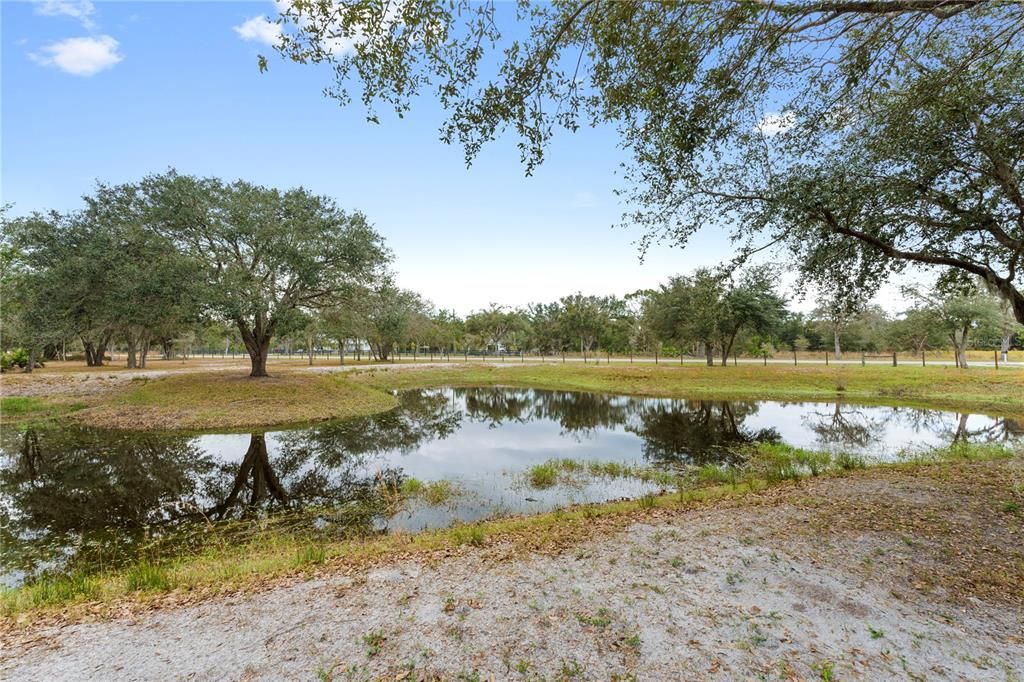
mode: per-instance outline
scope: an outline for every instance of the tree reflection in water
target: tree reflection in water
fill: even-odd
[[[677,401],[659,401],[645,406],[640,410],[638,424],[631,429],[644,440],[643,451],[650,464],[661,467],[678,467],[685,464],[700,465],[715,463],[736,463],[742,446],[757,442],[778,442],[782,438],[775,428],[756,429],[746,426],[743,422],[758,412],[758,404],[753,402],[703,401]]]
[[[773,427],[757,427],[759,402],[654,399],[602,394],[490,387],[413,390],[400,394],[398,408],[385,413],[275,433],[252,433],[245,445],[234,439],[91,430],[79,427],[4,429],[0,437],[0,536],[4,547],[0,567],[9,576],[77,562],[111,565],[132,557],[144,541],[151,548],[154,538],[178,537],[188,529],[223,521],[263,528],[287,523],[288,530],[344,534],[376,532],[386,527],[405,476],[401,455],[418,452],[429,442],[450,438],[466,425],[448,454],[459,468],[463,452],[482,473],[512,451],[507,440],[521,438],[528,455],[531,442],[551,449],[549,424],[558,424],[559,436],[592,440],[604,457],[624,457],[623,446],[660,469],[734,461],[741,446],[758,441],[779,442],[784,434]],[[863,408],[838,404],[826,406],[792,407],[820,442],[853,449],[872,446],[896,424],[948,441],[1006,441],[1021,436],[1022,425],[1008,420],[903,408]],[[488,434],[505,424],[539,423],[536,433],[521,428],[483,437],[469,425],[486,424]],[[488,489],[498,499],[507,494],[508,477],[495,476],[505,482]],[[433,459],[418,460],[419,472],[429,477]],[[206,542],[204,533],[188,535],[187,543]],[[777,423],[785,430],[793,424],[784,420]]]

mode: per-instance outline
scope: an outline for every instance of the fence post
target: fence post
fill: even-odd
[[[656,366],[658,363],[658,354],[657,349],[655,349],[654,354],[654,359]]]
[[[798,365],[797,364],[797,352],[795,348],[794,347],[793,354],[793,358],[794,366]]]
[[[733,357],[734,361],[734,367],[739,365],[738,364],[738,352],[734,349]]]
[[[524,362],[525,362],[525,356],[522,350],[520,351],[521,363]]]
[[[998,351],[994,351],[994,355],[995,369],[999,370],[999,360]]]
[[[633,364],[633,352],[631,348],[630,351],[630,364]]]
[[[893,351],[892,360],[892,366],[895,367],[897,366],[897,355],[896,351]]]
[[[862,350],[862,366],[866,366],[866,361],[865,354]]]
[[[605,364],[610,364],[611,356],[611,355],[609,351],[608,356],[607,363]]]
[[[566,361],[565,356],[565,352],[563,349],[562,354],[562,364],[565,364]]]
[[[829,357],[828,352],[825,352],[824,354],[826,367],[827,366],[829,366]]]
[[[764,354],[763,357],[763,364],[766,368],[767,364],[767,358],[768,358],[767,354]]]
[[[922,367],[925,367],[926,365],[925,351],[922,351],[921,356]]]

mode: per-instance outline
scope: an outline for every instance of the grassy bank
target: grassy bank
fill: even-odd
[[[397,389],[433,386],[505,385],[560,390],[604,392],[661,397],[714,399],[841,400],[852,402],[915,406],[928,408],[978,411],[1000,416],[1024,417],[1024,371],[977,369],[965,370],[943,367],[844,367],[734,366],[709,368],[702,366],[590,366],[550,364],[546,365],[434,367],[389,372],[366,370],[354,373],[349,380],[380,389]]]
[[[355,574],[368,567],[395,560],[427,559],[479,548],[497,559],[513,558],[528,552],[560,551],[600,534],[620,530],[632,523],[708,505],[727,504],[771,504],[790,489],[801,496],[801,505],[813,504],[805,492],[797,492],[791,487],[810,477],[915,475],[976,488],[994,513],[1020,515],[1024,492],[998,462],[1023,454],[1000,446],[960,444],[932,451],[907,462],[866,468],[859,461],[775,445],[751,449],[745,466],[696,469],[688,476],[676,479],[677,490],[632,500],[580,506],[536,515],[508,517],[414,534],[399,533],[332,541],[314,540],[264,525],[242,542],[229,542],[217,537],[218,528],[210,528],[211,539],[196,553],[164,560],[144,559],[118,570],[101,570],[40,579],[22,587],[0,593],[0,602],[6,627],[48,620],[74,620],[137,608],[188,603],[227,592],[262,589],[285,580],[327,572]],[[559,459],[561,470],[576,468]],[[594,471],[594,475],[610,475],[605,471]]]
[[[80,379],[68,376],[75,395],[62,395],[60,382],[53,385],[46,396],[4,398],[2,419],[4,423],[65,416],[83,424],[113,428],[206,430],[262,427],[369,414],[392,408],[395,402],[389,391],[417,387],[498,385],[697,399],[753,399],[844,401],[978,412],[1017,418],[1024,418],[1024,371],[1013,369],[981,369],[959,370],[951,367],[767,366],[746,365],[710,368],[701,366],[644,366],[510,363],[506,365],[464,364],[367,368],[337,373],[319,373],[283,368],[269,379],[254,379],[228,372],[192,372],[150,379],[141,376],[89,394]]]

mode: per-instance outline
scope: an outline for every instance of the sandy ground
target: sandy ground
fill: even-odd
[[[399,562],[356,577],[331,576],[183,608],[160,610],[125,619],[10,634],[0,656],[0,677],[6,680],[235,679],[638,679],[642,680],[755,679],[929,679],[1011,680],[1024,678],[1024,586],[1019,580],[1022,515],[998,510],[996,496],[1023,491],[1021,461],[971,465],[970,478],[987,483],[965,486],[963,470],[923,466],[924,473],[863,473],[847,478],[817,480],[737,505],[657,514],[623,532],[595,539],[556,554],[497,560],[486,548],[432,562]]]

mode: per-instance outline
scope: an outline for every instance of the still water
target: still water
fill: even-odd
[[[905,451],[949,444],[955,440],[1000,441],[1021,437],[1024,425],[982,415],[916,409],[842,404],[660,399],[589,393],[503,388],[443,388],[402,392],[396,410],[376,415],[280,431],[192,436],[69,428],[4,429],[0,437],[0,584],[15,585],[43,571],[66,570],[78,564],[117,565],[159,545],[160,539],[230,521],[263,524],[279,521],[288,531],[339,534],[423,529],[500,514],[537,512],[569,504],[639,496],[658,487],[634,478],[585,477],[544,489],[531,488],[523,472],[552,458],[613,462],[676,472],[690,465],[731,462],[743,445],[759,441],[854,453],[876,461],[890,459]],[[440,502],[409,498],[397,505],[393,494],[412,478],[422,482],[451,480],[457,493]],[[194,532],[184,543],[196,543]]]

